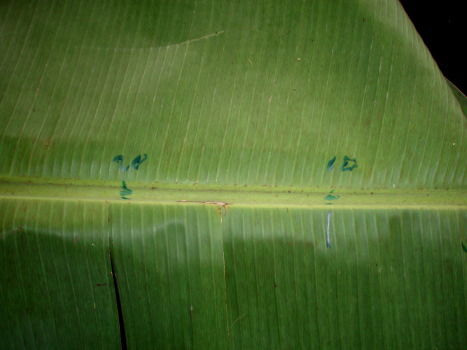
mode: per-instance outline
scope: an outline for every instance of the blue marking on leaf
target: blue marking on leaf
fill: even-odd
[[[123,162],[123,155],[118,155],[113,158],[113,162],[119,163],[120,167]]]
[[[131,167],[135,169],[136,170],[138,170],[140,165],[147,159],[147,154],[143,154],[145,155],[142,157],[139,155],[133,159],[132,164],[131,162]]]
[[[129,199],[131,198],[126,198],[126,196],[132,195],[133,191],[131,189],[127,188],[126,183],[123,179],[122,181],[122,190],[119,192],[122,199]]]
[[[327,170],[329,171],[333,169],[334,169],[334,164],[337,158],[335,155],[331,160],[330,159],[327,165]]]
[[[345,155],[344,160],[342,167],[341,166],[342,171],[353,171],[353,169],[358,167],[357,161],[356,158],[353,158],[353,159]],[[349,163],[352,162],[353,162],[353,164]],[[352,165],[349,165],[350,164]]]
[[[329,194],[323,198],[325,199],[323,200],[336,200],[340,198],[340,196],[339,195],[335,195]]]
[[[119,164],[119,169],[121,172],[125,172],[128,171],[129,166],[128,165],[125,169],[123,166],[123,155],[118,155],[113,158],[113,162],[115,162]]]

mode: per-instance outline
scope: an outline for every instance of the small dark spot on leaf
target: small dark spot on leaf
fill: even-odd
[[[42,145],[44,149],[48,149],[52,147],[54,144],[54,143],[51,138],[46,139],[42,140]]]
[[[13,233],[16,234],[23,231],[24,230],[22,226],[20,225],[15,229],[14,228]]]

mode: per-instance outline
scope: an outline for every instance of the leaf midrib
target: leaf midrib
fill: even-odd
[[[117,181],[98,181],[31,178],[0,178],[0,198],[9,199],[19,198],[38,199],[82,200],[116,202],[126,202],[135,204],[212,205],[226,203],[228,207],[277,207],[330,208],[402,208],[467,209],[467,191],[456,189],[415,189],[395,188],[370,190],[365,188],[360,190],[340,188],[292,188],[265,186],[231,186],[192,184],[171,184],[163,183],[145,184],[128,181],[126,185],[134,191],[128,200],[120,198],[121,182]],[[332,192],[336,199],[326,201],[325,197]]]

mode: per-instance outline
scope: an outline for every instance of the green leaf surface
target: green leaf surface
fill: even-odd
[[[465,97],[442,74],[398,1],[350,0],[244,0],[30,1],[18,0],[0,2],[0,230],[0,349],[26,348],[161,349],[429,349],[460,349],[467,342],[466,205]]]
[[[87,202],[0,198],[1,228],[0,265],[2,270],[0,282],[0,327],[1,331],[0,348],[4,349],[83,348],[118,348],[120,342],[118,318],[109,258],[109,232],[107,228],[108,209],[103,204]]]

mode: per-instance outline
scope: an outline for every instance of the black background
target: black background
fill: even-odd
[[[404,8],[444,75],[465,94],[467,93],[466,76],[464,67],[467,63],[465,50],[467,49],[466,21],[465,10],[461,10],[461,4],[467,5],[466,0],[438,0],[434,1],[412,0],[399,0]]]

